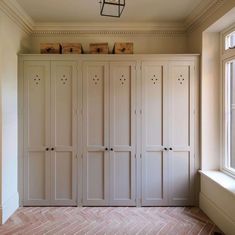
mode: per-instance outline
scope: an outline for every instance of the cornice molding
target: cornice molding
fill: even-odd
[[[0,3],[0,10],[1,10],[15,23],[26,33],[29,34],[31,34],[33,29],[34,23],[34,22],[32,19],[24,10],[15,0],[1,0]]]
[[[181,23],[160,23],[156,24],[148,23],[128,23],[116,24],[104,23],[106,24],[90,23],[79,24],[73,23],[44,23],[42,24],[35,24],[35,26],[32,34],[33,36],[46,35],[92,35],[96,34],[101,35],[159,35],[166,36],[181,35],[185,34],[185,30]]]
[[[203,0],[189,15],[184,22],[180,22],[176,23],[175,22],[165,23],[123,23],[119,24],[107,23],[47,23],[37,23],[33,21],[33,20],[15,0],[0,0],[0,9],[22,29],[27,33],[35,37],[40,36],[65,35],[72,35],[76,36],[83,35],[127,35],[151,35],[169,37],[182,36],[186,34],[186,32],[191,32],[195,30],[199,27],[211,16],[221,7],[222,7],[227,0]]]
[[[227,0],[203,0],[190,14],[186,19],[184,23],[185,27],[187,32],[191,32],[195,30],[201,26],[206,20],[207,19],[213,15],[216,11],[224,5]]]

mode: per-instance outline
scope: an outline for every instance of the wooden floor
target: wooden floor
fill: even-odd
[[[101,234],[108,234],[113,235],[118,234],[137,235],[154,235],[158,234],[165,235],[194,235],[198,234],[202,235],[213,234],[220,234],[215,225],[197,208],[184,208],[180,207],[172,208],[167,207],[145,208],[81,208],[77,207],[57,208],[20,208],[4,225],[0,226],[0,235],[13,234],[31,235],[38,234],[84,234],[90,235]]]

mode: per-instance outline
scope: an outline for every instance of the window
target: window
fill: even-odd
[[[230,32],[226,34],[223,34],[222,38],[224,42],[225,50],[226,50],[222,56],[223,63],[223,118],[222,116],[223,124],[223,167],[222,165],[223,170],[234,175],[235,177],[235,30],[230,30]]]
[[[226,127],[225,132],[225,141],[226,139],[225,146],[225,157],[225,163],[224,165],[225,169],[235,172],[235,59],[231,60],[230,60],[225,63],[225,123]]]
[[[225,38],[225,50],[231,49],[235,49],[235,31],[231,32],[233,33],[228,34]]]

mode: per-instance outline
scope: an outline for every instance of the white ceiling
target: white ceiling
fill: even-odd
[[[198,4],[204,0],[126,0],[126,7],[120,19],[117,18],[103,17],[99,15],[99,8],[100,10],[99,0],[17,0],[18,3],[35,22],[83,22],[134,22],[183,22],[186,18]]]

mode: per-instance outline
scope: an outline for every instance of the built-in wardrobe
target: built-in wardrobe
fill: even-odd
[[[196,92],[195,85],[198,79],[198,56],[194,55],[19,55],[19,170],[20,179],[19,184],[21,204],[26,206],[176,206],[193,205],[195,197],[195,149],[197,144],[198,133],[195,129],[196,120],[195,116]]]

